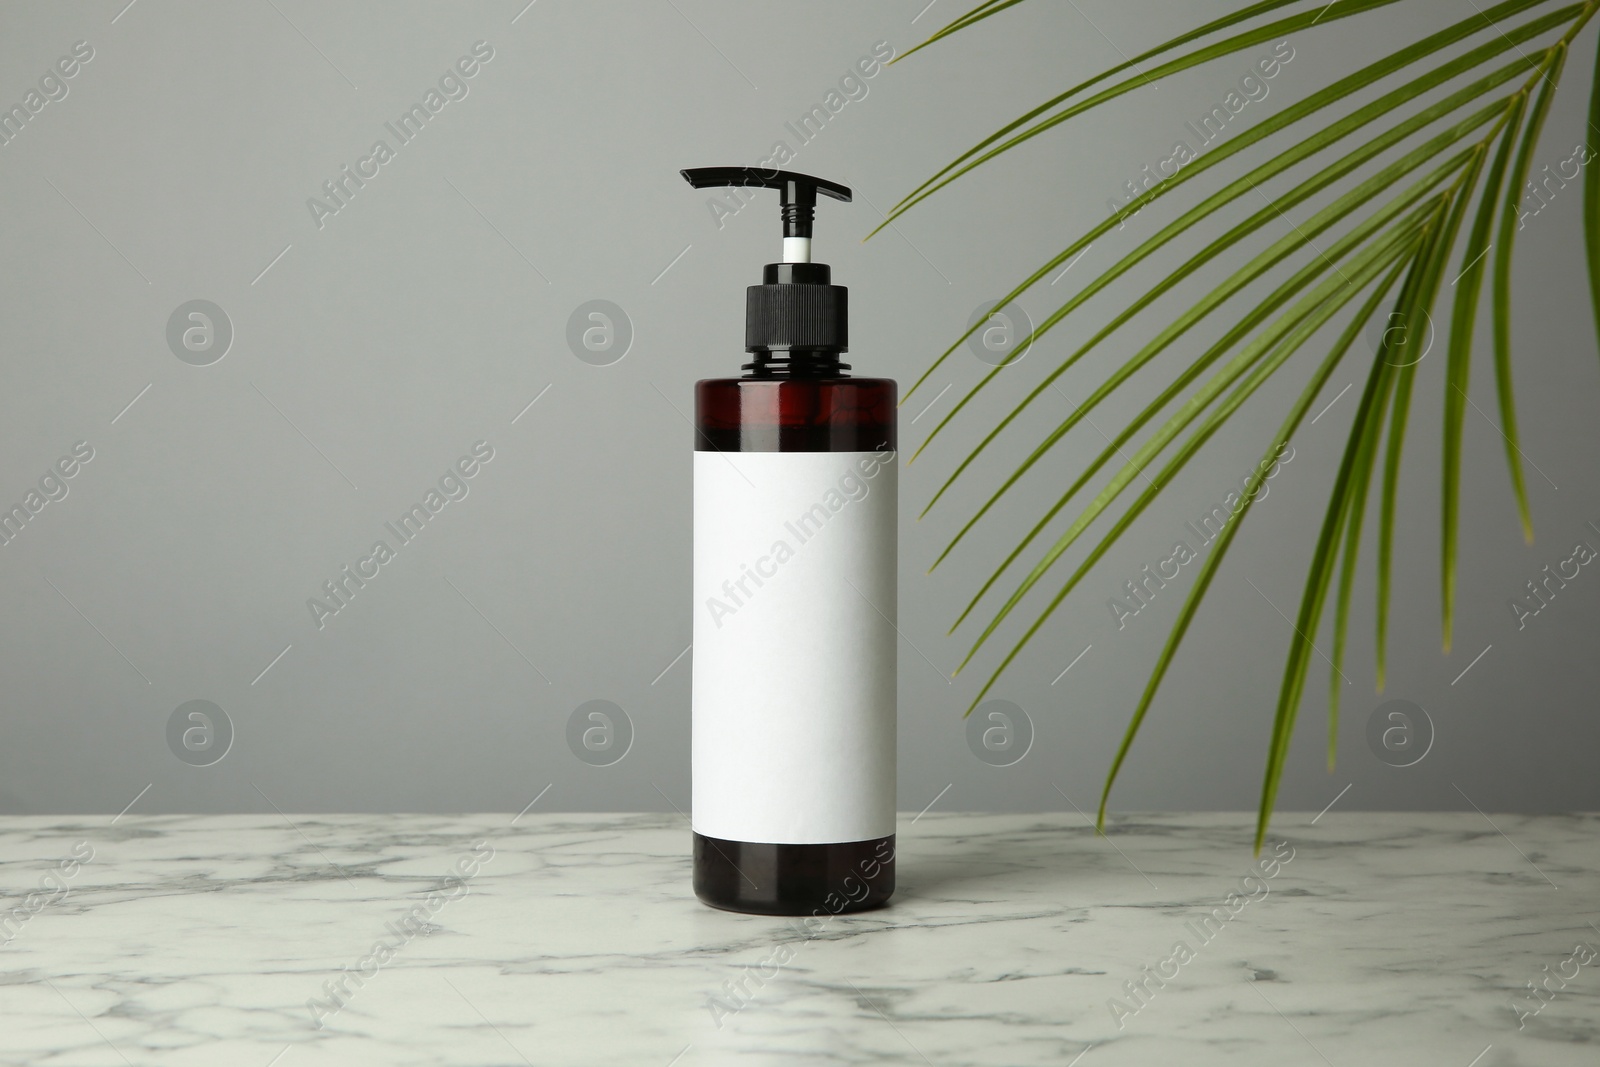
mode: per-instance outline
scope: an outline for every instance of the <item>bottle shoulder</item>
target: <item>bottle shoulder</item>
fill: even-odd
[[[895,447],[897,386],[893,379],[844,377],[794,378],[709,378],[698,382],[695,391],[696,447],[733,451],[858,451]]]

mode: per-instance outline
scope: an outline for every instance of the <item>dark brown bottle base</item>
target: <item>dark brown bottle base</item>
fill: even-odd
[[[695,833],[693,851],[694,892],[702,902],[722,910],[771,915],[827,915],[870,910],[886,905],[895,888],[894,835],[864,841],[821,844],[782,844],[728,841]]]

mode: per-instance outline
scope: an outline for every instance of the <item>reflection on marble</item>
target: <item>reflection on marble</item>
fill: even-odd
[[[305,816],[14,817],[0,820],[0,988],[0,1063],[65,1065],[629,1064],[1081,1064],[1435,1064],[1450,1067],[1600,1063],[1600,958],[1584,964],[1578,946],[1600,947],[1600,816],[1483,816],[1476,813],[1322,815],[1280,814],[1262,865],[1250,853],[1249,815],[1126,816],[1097,839],[1079,815],[927,815],[899,826],[900,889],[890,909],[815,923],[721,913],[698,905],[689,888],[687,823],[677,815]]]

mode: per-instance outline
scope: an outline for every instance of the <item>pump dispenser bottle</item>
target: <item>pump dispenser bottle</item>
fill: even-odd
[[[755,186],[778,191],[783,225],[783,260],[764,266],[763,282],[746,290],[746,350],[752,356],[741,377],[700,380],[695,397],[692,756],[695,894],[706,904],[734,911],[822,916],[883,906],[893,892],[895,867],[897,502],[896,387],[893,380],[851,377],[840,357],[847,350],[847,289],[832,284],[829,266],[811,262],[812,223],[818,194],[849,202],[849,188],[808,175],[755,168],[701,168],[681,172],[692,187]]]

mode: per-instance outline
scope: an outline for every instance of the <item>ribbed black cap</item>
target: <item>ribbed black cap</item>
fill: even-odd
[[[764,271],[764,284],[747,287],[746,351],[800,348],[826,349],[841,352],[848,350],[848,288],[830,284],[831,273],[828,265],[815,263],[766,264]]]

